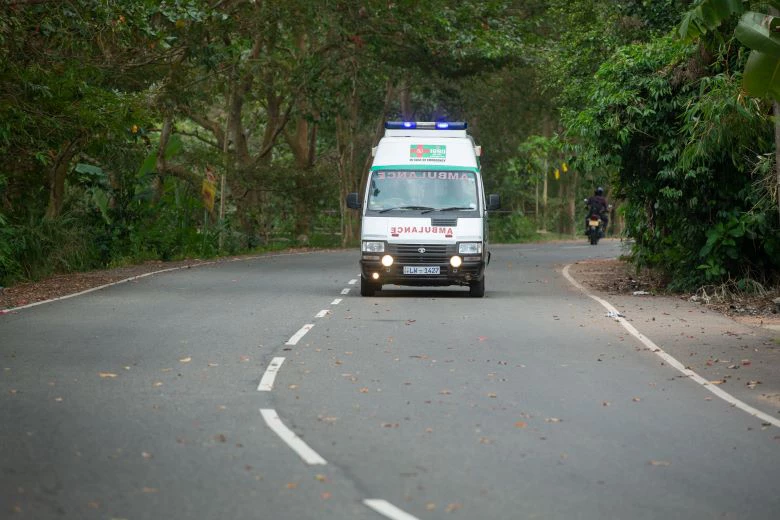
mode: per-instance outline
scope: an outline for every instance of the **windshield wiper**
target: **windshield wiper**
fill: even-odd
[[[401,206],[399,207],[393,207],[384,209],[379,211],[379,213],[383,213],[395,210],[420,210],[433,211],[436,209],[428,206]]]
[[[443,211],[465,210],[470,210],[475,209],[471,207],[455,206],[451,206],[453,207],[437,208],[430,208],[422,212],[423,213],[428,213],[434,211],[440,212]]]

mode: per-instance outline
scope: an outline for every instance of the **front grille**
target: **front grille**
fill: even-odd
[[[458,220],[457,216],[454,218],[431,218],[431,225],[434,226],[453,226],[451,227],[457,226]]]
[[[423,244],[419,245],[399,244],[397,245],[392,245],[389,252],[396,259],[396,263],[402,265],[430,265],[449,264],[449,260],[452,255],[454,250],[454,246],[448,251],[448,245],[427,245]]]

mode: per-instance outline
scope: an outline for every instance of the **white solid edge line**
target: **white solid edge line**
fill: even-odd
[[[322,318],[326,316],[327,316],[330,311],[326,309],[320,311],[314,316],[317,318]]]
[[[274,357],[262,377],[257,389],[259,391],[271,391],[277,374],[285,359],[284,357]]]
[[[696,383],[723,400],[747,413],[775,426],[780,428],[780,420],[747,404],[725,391],[712,384],[694,371],[687,368],[675,358],[661,349],[651,340],[642,334],[624,318],[619,316],[615,318],[627,331],[660,357],[668,364]],[[564,267],[563,274],[566,279],[585,294],[605,307],[610,313],[619,314],[616,308],[605,300],[592,294],[569,274],[570,263]]]
[[[44,304],[67,299],[86,294],[139,279],[150,276],[167,272],[213,264],[217,262],[204,263],[177,267],[146,273],[98,286],[75,293],[70,294],[17,307],[7,309],[3,309],[0,313],[8,313],[37,306]]]
[[[340,298],[336,298],[338,299],[334,299],[331,303],[333,305],[338,305],[343,300]]]
[[[21,306],[4,309],[0,309],[0,315],[10,313],[44,304],[72,298],[110,287],[150,276],[173,271],[217,264],[217,261],[210,261],[165,269],[142,274],[95,287],[78,292]],[[259,255],[255,255],[247,257],[227,259],[228,262],[234,262],[245,261],[286,256],[305,255],[311,254],[311,252],[305,252],[282,253]]]
[[[357,279],[351,279],[348,283],[348,285],[353,285],[357,283]]]
[[[292,346],[296,345],[305,334],[314,327],[314,324],[306,324],[289,339],[289,340],[284,344],[288,346]]]
[[[362,502],[368,507],[388,518],[395,520],[419,520],[418,518],[403,511],[385,500],[379,499],[366,499]]]
[[[260,409],[260,412],[268,426],[294,451],[309,465],[326,465],[327,462],[294,433],[284,425],[274,409]]]
[[[341,294],[344,295],[349,294],[350,290],[350,288],[344,288],[343,290],[342,288]]]

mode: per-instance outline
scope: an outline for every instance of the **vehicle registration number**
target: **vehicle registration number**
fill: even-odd
[[[436,275],[440,274],[440,266],[403,266],[403,274],[408,275]]]
[[[590,220],[589,223],[590,226],[594,226],[594,227],[599,225],[599,220],[595,220],[594,218],[594,220]]]

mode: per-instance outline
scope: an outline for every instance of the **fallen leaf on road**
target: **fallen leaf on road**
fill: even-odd
[[[153,457],[152,454],[149,453],[144,451],[143,453],[142,451],[142,456],[145,460],[149,460]]]
[[[641,398],[637,397],[632,398],[633,402],[640,402],[641,400]]]
[[[557,423],[561,422],[561,419],[553,417],[551,417],[545,419],[545,422],[550,423]]]
[[[439,391],[440,396],[441,395],[451,395],[451,391],[446,389]]]
[[[154,388],[155,387],[158,387],[163,386],[163,382],[159,381],[157,381],[153,383]]]
[[[670,466],[670,462],[666,461],[652,460],[648,463],[652,466]]]
[[[327,500],[331,498],[332,496],[333,495],[329,492],[322,492],[320,495],[321,499],[323,500]]]
[[[327,482],[327,478],[326,476],[321,474],[317,474],[316,476],[315,474],[315,479],[320,482]]]
[[[725,380],[712,380],[714,381],[709,381],[709,384],[718,385],[724,384],[725,382]]]
[[[369,391],[370,390],[366,387],[363,387],[359,389],[360,393],[368,393]]]
[[[188,363],[192,361],[192,358],[190,357],[185,357],[178,360],[182,363]]]
[[[518,421],[515,423],[515,427],[518,428],[525,428],[527,425],[527,423],[523,421]]]
[[[493,393],[489,393],[488,396],[490,398],[497,398],[497,394]]]
[[[748,381],[746,385],[748,388],[753,389],[758,385],[762,383],[759,381]]]
[[[297,489],[298,487],[298,483],[296,482],[290,482],[286,484],[286,488],[291,490],[293,489]]]
[[[99,377],[104,379],[111,378],[116,378],[117,376],[117,374],[109,372],[99,372]]]
[[[425,509],[428,511],[432,511],[436,509],[436,504],[432,502],[428,502],[427,504],[426,502]]]
[[[225,443],[227,440],[226,436],[223,434],[219,434],[214,436],[214,440],[221,443]]]
[[[158,489],[157,488],[147,487],[143,487],[142,490],[143,493],[151,494],[152,493],[157,493],[158,491]]]
[[[451,503],[445,508],[445,512],[450,513],[458,510],[462,508],[462,504],[458,503]]]

